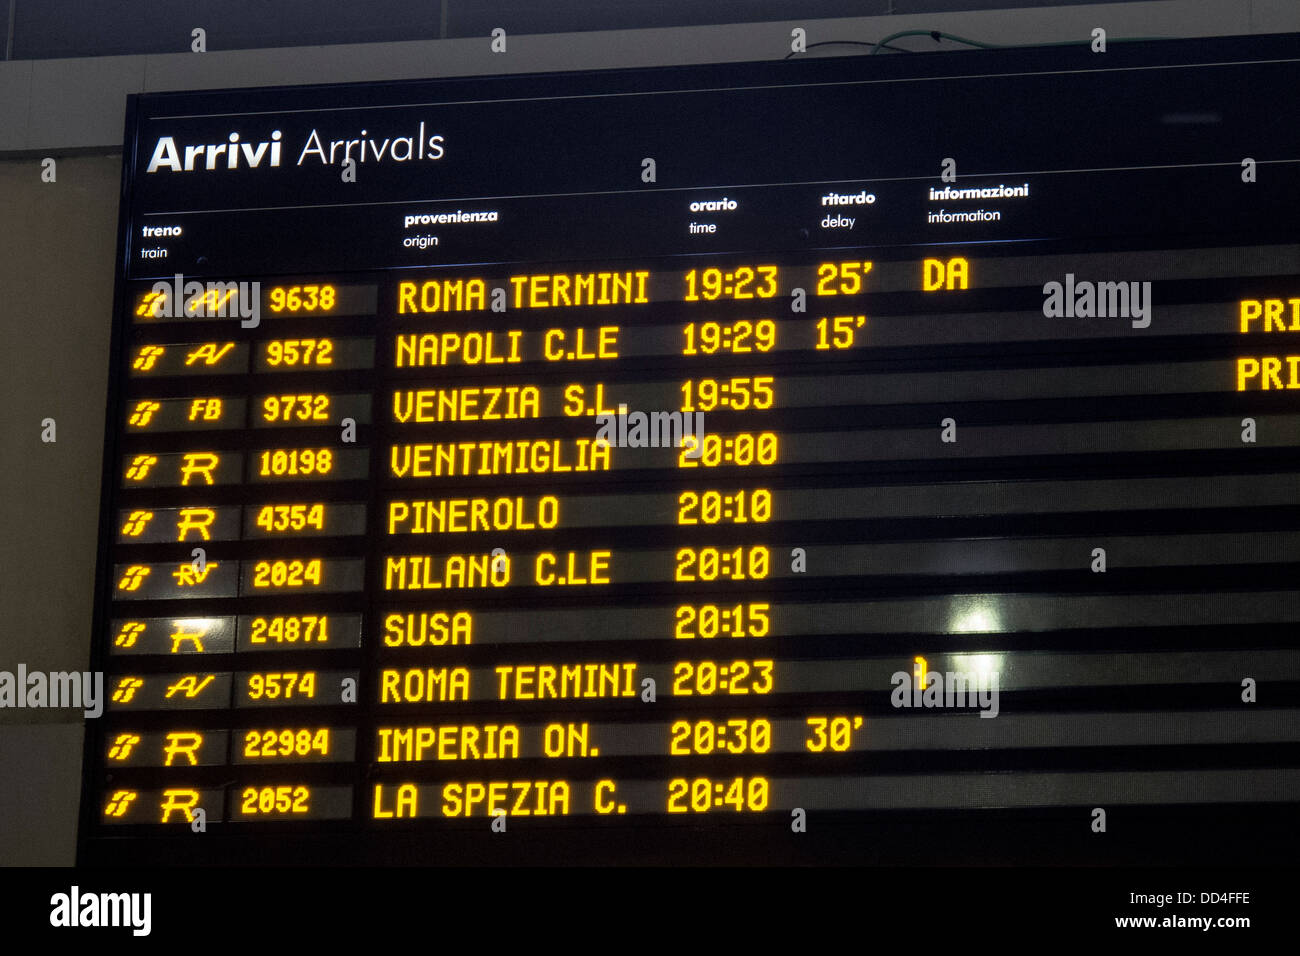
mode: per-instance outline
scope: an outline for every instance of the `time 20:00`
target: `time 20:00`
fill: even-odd
[[[702,441],[693,434],[683,434],[678,463],[679,468],[710,467],[733,464],[740,466],[756,465],[767,466],[775,464],[778,456],[778,436],[772,432],[740,433],[730,437],[713,434],[705,434]]]

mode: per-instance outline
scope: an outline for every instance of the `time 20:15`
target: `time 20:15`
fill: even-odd
[[[766,602],[740,603],[730,607],[711,604],[678,606],[675,613],[675,639],[712,639],[718,637],[740,638],[768,636],[771,628],[771,605]]]

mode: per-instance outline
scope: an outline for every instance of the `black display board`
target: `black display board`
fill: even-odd
[[[1285,37],[1252,40],[900,56],[133,97],[128,112],[93,654],[110,699],[87,735],[81,862],[1045,862],[1196,857],[1187,826],[1230,848],[1292,817],[1300,800],[1300,561],[1300,187],[1299,61]]]

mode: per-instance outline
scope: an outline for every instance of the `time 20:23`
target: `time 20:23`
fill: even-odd
[[[713,661],[678,662],[674,664],[673,694],[679,696],[693,696],[765,694],[772,692],[774,681],[773,676],[774,660],[737,660],[721,663]]]

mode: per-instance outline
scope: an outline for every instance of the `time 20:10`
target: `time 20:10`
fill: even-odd
[[[679,493],[677,523],[682,525],[732,523],[766,523],[772,516],[773,493],[771,489],[759,488],[750,490],[741,489],[731,493],[709,490],[701,492],[685,491]]]

